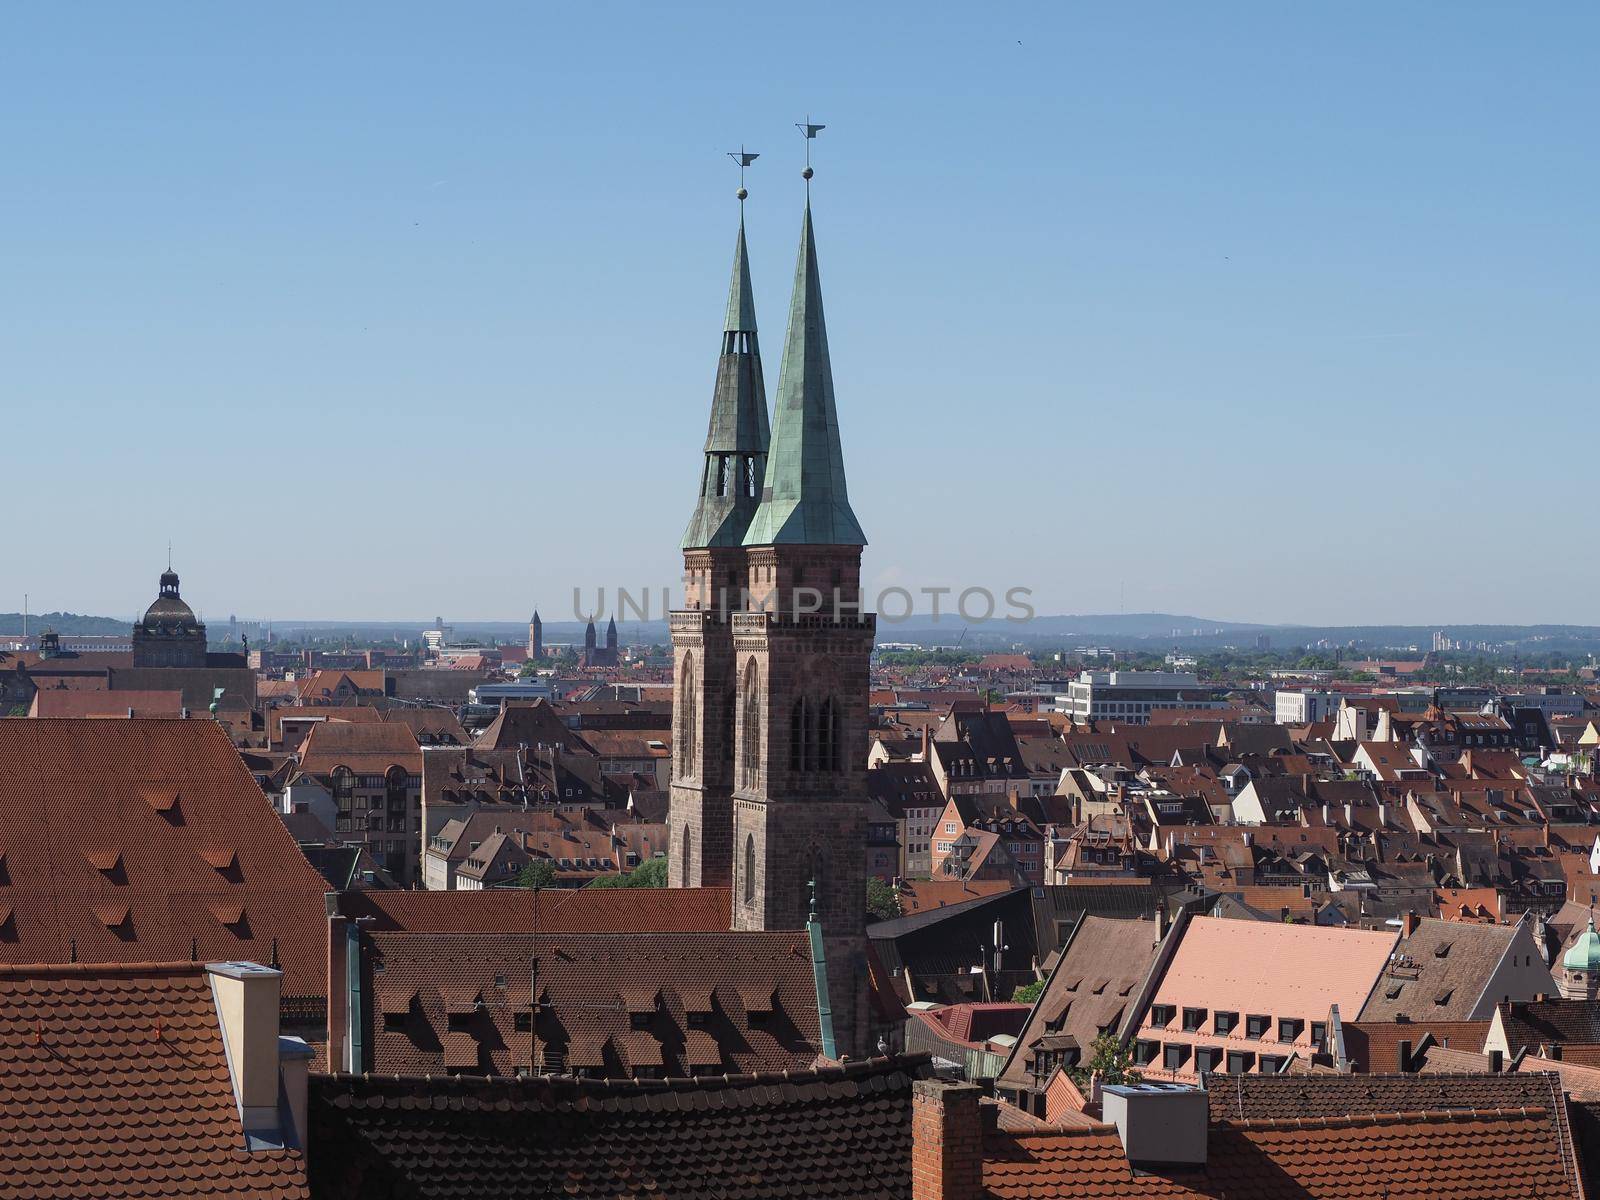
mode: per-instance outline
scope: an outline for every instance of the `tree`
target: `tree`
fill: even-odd
[[[557,882],[557,873],[554,864],[547,858],[533,858],[524,867],[518,877],[518,887],[536,889],[554,887]]]
[[[1036,1003],[1044,991],[1045,985],[1045,980],[1037,980],[1020,986],[1014,990],[1011,999],[1013,1003],[1030,1004]]]
[[[1128,1084],[1141,1082],[1142,1074],[1133,1065],[1130,1054],[1114,1033],[1103,1033],[1091,1042],[1088,1063],[1069,1071],[1074,1082],[1081,1088],[1088,1087],[1091,1076],[1098,1075],[1103,1084]]]
[[[628,874],[605,875],[593,880],[588,886],[598,888],[662,888],[667,886],[667,861],[664,856],[650,859]]]
[[[875,876],[869,876],[866,885],[866,903],[869,916],[876,920],[890,920],[903,915],[898,893],[894,887]]]

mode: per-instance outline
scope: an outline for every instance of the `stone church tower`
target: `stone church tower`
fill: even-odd
[[[675,670],[674,753],[669,812],[669,882],[673,887],[728,886],[732,878],[733,743],[735,682],[731,615],[742,606],[747,581],[743,537],[758,505],[770,436],[744,227],[740,221],[697,503],[681,543],[684,554],[686,609],[670,615]]]
[[[534,610],[528,629],[527,655],[530,660],[543,659],[544,651],[542,635],[542,621],[537,610]]]
[[[750,594],[748,608],[732,620],[737,690],[735,745],[733,929],[796,930],[806,924],[813,882],[826,952],[833,1021],[839,1052],[861,1056],[868,1024],[865,921],[866,763],[870,657],[876,616],[862,611],[859,564],[866,539],[848,502],[809,199],[804,217],[762,500],[743,537]]]

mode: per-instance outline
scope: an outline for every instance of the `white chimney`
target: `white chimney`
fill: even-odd
[[[1163,1083],[1109,1084],[1101,1089],[1102,1114],[1107,1123],[1115,1125],[1129,1163],[1134,1167],[1200,1166],[1206,1163],[1209,1113],[1208,1093],[1202,1088]]]
[[[303,1145],[307,1069],[312,1051],[301,1039],[279,1037],[279,1011],[282,971],[248,962],[217,962],[207,966],[224,1043],[226,1057],[247,1148],[258,1149]],[[280,1074],[289,1112],[280,1112]]]

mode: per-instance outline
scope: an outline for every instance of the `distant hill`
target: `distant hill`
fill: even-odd
[[[59,633],[77,635],[115,635],[128,633],[132,624],[131,620],[58,612],[26,614],[27,632],[34,635],[49,627]],[[0,634],[17,635],[23,632],[24,616],[21,612],[0,613]]]

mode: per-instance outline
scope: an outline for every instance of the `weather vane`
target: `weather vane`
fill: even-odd
[[[806,123],[796,123],[796,128],[800,130],[806,140],[806,148],[805,165],[802,176],[806,183],[807,194],[809,198],[809,185],[814,173],[810,161],[810,141],[815,139],[818,133],[827,127],[821,124],[812,124],[808,113]]]
[[[741,149],[737,152],[728,152],[728,156],[738,164],[740,172],[740,186],[736,194],[741,203],[747,198],[748,193],[744,185],[744,170],[760,156],[757,152],[746,152],[741,143]]]

